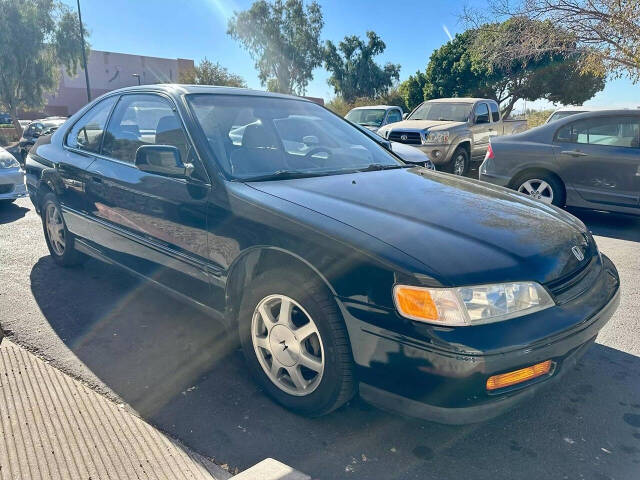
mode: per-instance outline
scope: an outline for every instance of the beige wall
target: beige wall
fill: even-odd
[[[137,85],[138,81],[132,74],[139,74],[141,84],[169,83],[177,83],[181,72],[194,68],[194,61],[187,59],[171,59],[92,50],[87,60],[90,79],[92,99],[109,91],[128,86]],[[63,71],[57,92],[48,97],[45,112],[26,112],[24,118],[35,118],[43,113],[50,115],[60,115],[67,116],[73,114],[87,103],[84,69],[82,69],[72,78]]]

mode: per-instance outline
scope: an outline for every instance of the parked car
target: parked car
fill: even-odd
[[[492,100],[468,98],[449,98],[427,101],[416,107],[404,121],[382,127],[378,133],[389,140],[412,145],[427,153],[438,169],[458,175],[464,175],[468,173],[472,161],[480,161],[484,158],[490,138],[494,136],[513,134],[525,130],[527,126],[525,120],[510,120],[502,119],[496,102]]]
[[[40,119],[32,121],[24,130],[18,144],[19,145],[20,159],[23,164],[29,150],[34,144],[37,138],[38,138],[42,135],[47,135],[52,133],[61,125],[66,121],[66,117],[47,117],[49,118]]]
[[[12,118],[10,114],[9,113],[1,112],[0,113],[0,124],[3,125],[11,124],[12,122]]]
[[[401,121],[403,118],[403,112],[401,108],[396,106],[380,105],[370,106],[357,107],[349,111],[345,117],[349,121],[362,126],[376,133],[382,126]]]
[[[613,110],[576,114],[511,137],[492,139],[486,160],[480,167],[479,179],[499,185],[507,186],[544,202],[559,206],[572,206],[636,214],[640,214],[640,111],[634,110]]]
[[[120,266],[184,300],[192,301],[228,327],[232,338],[239,338],[249,369],[268,394],[283,405],[304,415],[322,415],[340,406],[358,392],[371,403],[448,423],[476,422],[491,417],[562,377],[575,364],[619,305],[619,280],[615,266],[599,249],[584,224],[571,215],[508,190],[404,164],[369,136],[317,104],[297,97],[232,88],[170,85],[149,85],[113,91],[91,102],[50,137],[41,137],[27,157],[27,185],[54,262],[69,267],[89,255]],[[229,132],[246,125],[240,143],[234,145]],[[147,113],[159,109],[166,113],[151,125]],[[319,121],[326,136],[316,136],[313,121]],[[298,144],[315,145],[301,155]]]
[[[420,150],[414,147],[397,142],[392,142],[385,139],[376,133],[357,124],[352,124],[355,126],[368,136],[388,150],[393,152],[405,162],[414,165],[419,165],[431,170],[435,170],[435,166],[426,154]]]
[[[545,123],[550,123],[557,120],[560,120],[569,116],[580,113],[584,113],[592,110],[586,107],[578,106],[580,107],[572,106],[568,106],[566,107],[562,107],[555,110],[547,119]]]
[[[5,149],[0,146],[0,203],[11,203],[16,199],[27,195],[24,179],[24,174],[14,156]]]

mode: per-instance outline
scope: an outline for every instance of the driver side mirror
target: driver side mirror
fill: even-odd
[[[403,113],[402,118],[403,120],[407,119],[407,118],[409,114],[410,113]]]
[[[175,146],[167,145],[142,145],[136,150],[135,166],[142,171],[155,174],[173,177],[189,177],[194,167],[190,164],[185,165],[182,161],[180,151]]]

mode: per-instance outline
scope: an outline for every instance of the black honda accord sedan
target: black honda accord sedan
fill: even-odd
[[[301,414],[320,415],[334,410],[357,393],[376,405],[443,422],[462,423],[488,419],[556,380],[578,360],[619,305],[619,279],[615,266],[599,250],[583,224],[571,215],[506,189],[406,164],[349,123],[320,106],[300,98],[233,88],[156,85],[123,89],[103,95],[73,116],[50,137],[41,138],[30,152],[26,164],[28,191],[42,221],[51,257],[62,266],[76,265],[89,255],[116,264],[183,299],[200,305],[238,334],[250,371],[268,394],[283,405]]]

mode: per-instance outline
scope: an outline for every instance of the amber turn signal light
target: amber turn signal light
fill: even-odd
[[[401,286],[397,286],[395,290],[396,303],[399,310],[403,315],[411,319],[428,320],[437,320],[439,317],[437,308],[430,293],[427,289]]]
[[[549,373],[551,369],[551,359],[543,362],[514,371],[498,375],[492,376],[486,381],[486,387],[489,391],[503,388],[524,382],[541,376]]]

